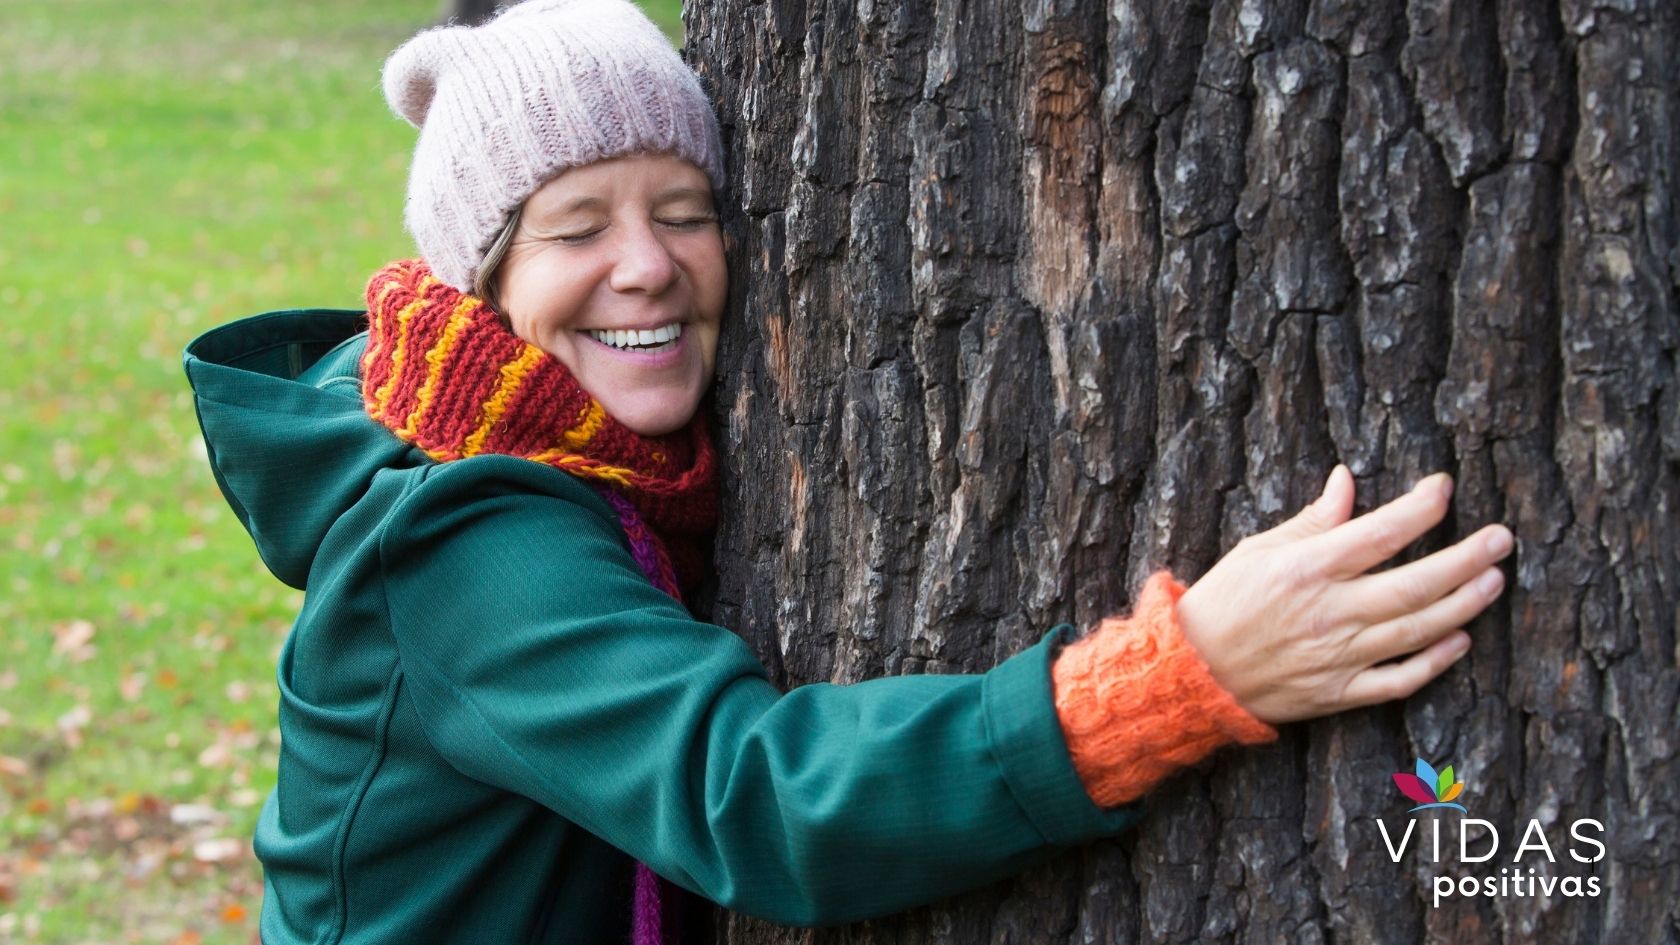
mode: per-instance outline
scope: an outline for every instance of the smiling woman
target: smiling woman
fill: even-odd
[[[265,804],[253,846],[266,871],[261,938],[269,943],[668,941],[677,928],[691,941],[706,902],[788,925],[830,925],[899,912],[1018,873],[1050,849],[1116,833],[1137,822],[1139,798],[1165,776],[1225,745],[1275,740],[1270,721],[1301,718],[1427,680],[1451,660],[1451,627],[1489,599],[1460,593],[1428,618],[1331,646],[1297,628],[1329,627],[1340,641],[1403,611],[1392,588],[1344,590],[1327,618],[1317,601],[1342,586],[1323,562],[1374,564],[1445,513],[1443,482],[1342,529],[1353,500],[1352,478],[1339,466],[1320,501],[1288,525],[1245,541],[1189,592],[1163,570],[1149,577],[1133,612],[1064,649],[1066,624],[984,673],[903,675],[780,691],[742,637],[686,609],[707,574],[719,479],[706,394],[728,287],[715,196],[725,188],[721,132],[703,87],[642,13],[622,0],[528,0],[482,27],[428,30],[397,49],[383,71],[387,103],[418,129],[404,218],[421,254],[385,265],[367,282],[367,311],[284,310],[239,320],[193,340],[184,358],[216,480],[275,574],[307,595],[278,662],[282,742],[277,787]],[[1394,580],[1443,592],[1487,565],[1491,551],[1458,549]],[[1366,665],[1423,645],[1422,654],[1349,685]]]
[[[560,360],[601,402],[606,412],[639,434],[655,437],[687,425],[712,378],[721,316],[727,295],[727,271],[710,186],[699,167],[672,155],[633,154],[604,160],[563,172],[539,188],[525,203],[503,261],[486,263],[497,304],[514,333]]]

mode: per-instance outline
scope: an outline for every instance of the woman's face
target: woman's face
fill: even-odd
[[[565,170],[531,195],[523,206],[520,224],[494,277],[498,301],[515,334],[559,359],[609,414],[636,433],[652,436],[676,431],[688,423],[713,375],[716,344],[728,287],[722,239],[707,175],[695,165],[675,156],[639,154],[619,157]],[[658,333],[654,345],[637,351],[641,339],[595,335],[633,330]]]

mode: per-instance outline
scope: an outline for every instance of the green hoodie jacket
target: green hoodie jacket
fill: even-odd
[[[1087,796],[1070,759],[1053,706],[1049,662],[1074,629],[1065,623],[985,674],[904,676],[777,690],[745,641],[726,628],[697,620],[642,575],[611,507],[585,483],[549,466],[500,455],[437,464],[364,414],[357,365],[367,337],[361,311],[293,310],[253,316],[210,331],[189,344],[183,357],[216,481],[274,575],[307,594],[277,664],[281,749],[277,786],[263,807],[253,844],[266,872],[261,932],[265,943],[627,942],[634,856],[677,884],[727,908],[789,926],[823,926],[882,916],[998,881],[1065,847],[1126,830],[1138,819],[1141,804],[1101,809]]]

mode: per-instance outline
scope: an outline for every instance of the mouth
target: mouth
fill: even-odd
[[[682,322],[671,322],[650,330],[614,330],[587,329],[582,332],[605,346],[620,351],[654,354],[676,350],[684,331]]]
[[[591,329],[579,331],[596,350],[613,359],[642,370],[664,370],[686,362],[689,356],[687,352],[694,342],[690,340],[691,333],[685,323],[672,322],[649,330],[609,330]]]

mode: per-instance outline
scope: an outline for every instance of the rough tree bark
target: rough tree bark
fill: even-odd
[[[446,0],[442,12],[442,19],[465,25],[475,25],[488,20],[500,9],[509,5],[517,0]]]
[[[1517,533],[1505,596],[1472,626],[1473,653],[1411,700],[1287,727],[1276,747],[1224,753],[1156,790],[1139,830],[1062,856],[1046,869],[922,909],[809,939],[856,942],[1672,942],[1680,940],[1676,643],[1680,558],[1680,409],[1676,177],[1680,167],[1680,5],[1668,0],[1124,0],[1090,2],[705,0],[687,10],[687,55],[713,87],[731,155],[734,298],[720,353],[716,413],[727,454],[714,619],[743,633],[782,685],[989,668],[1065,620],[1086,628],[1126,608],[1148,570],[1164,565],[1189,584],[1242,536],[1270,527],[1310,501],[1338,459],[1357,475],[1360,514],[1442,468],[1458,483],[1449,520],[1397,561],[1414,560],[1493,520]],[[1376,818],[1400,832],[1411,815],[1389,777],[1420,758],[1456,765],[1470,815],[1498,824],[1506,866],[1530,817],[1541,820],[1559,863],[1529,852],[1521,865],[1601,878],[1599,898],[1458,897],[1431,908],[1431,876],[1499,874],[1386,853]],[[806,940],[804,932],[721,914],[719,939],[738,944]],[[1600,819],[1609,856],[1588,869],[1567,857],[1570,822]]]

